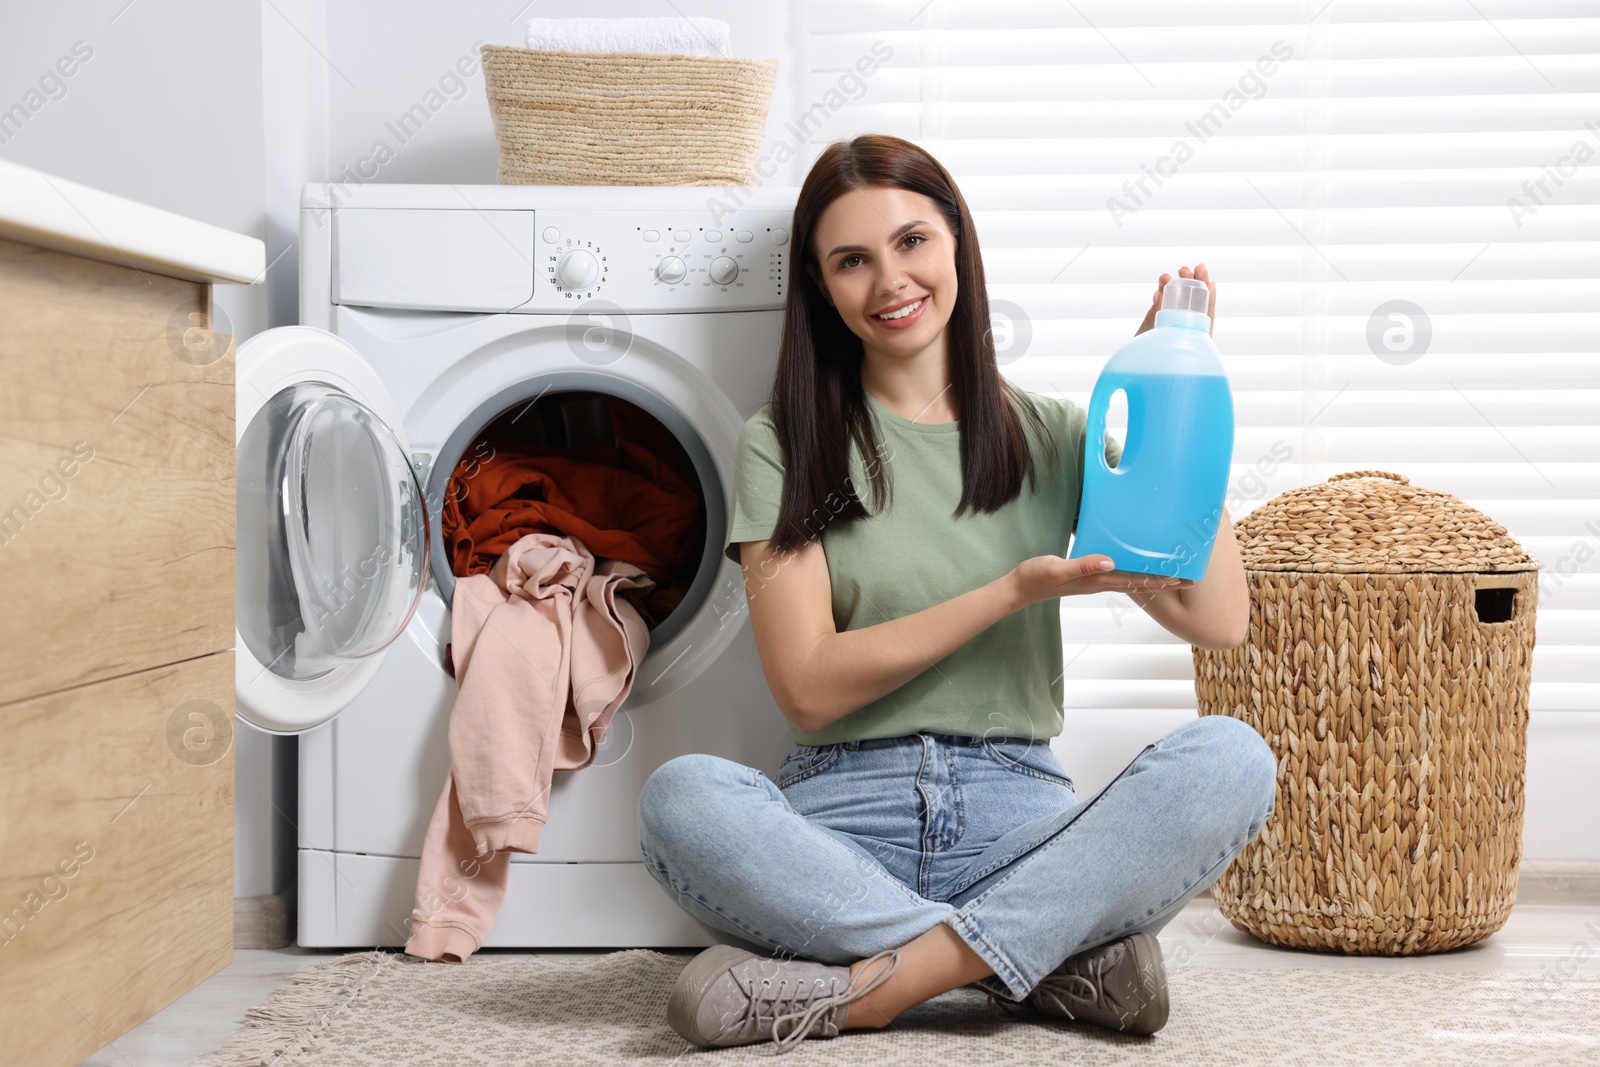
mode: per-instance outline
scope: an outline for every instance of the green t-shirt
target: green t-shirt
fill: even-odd
[[[868,627],[931,607],[1001,577],[1024,559],[1047,554],[1066,556],[1080,503],[1087,412],[1072,401],[1023,391],[1056,441],[1060,461],[1053,469],[1028,420],[1023,423],[1034,446],[1036,490],[1024,479],[1020,494],[996,512],[953,515],[961,496],[960,423],[922,424],[900,416],[865,391],[891,496],[883,512],[858,521],[826,524],[820,537],[830,576],[834,622],[839,632]],[[811,734],[791,729],[796,744],[814,745],[932,731],[968,736],[1052,738],[1063,728],[1063,661],[1059,597],[1027,606],[1003,618],[896,689]],[[772,538],[782,500],[783,456],[768,403],[745,422],[738,440],[734,499],[724,554],[738,564],[738,542]],[[872,506],[871,483],[858,446],[851,441],[851,485],[870,513]],[[1108,433],[1106,455],[1113,466],[1120,460],[1121,445]]]

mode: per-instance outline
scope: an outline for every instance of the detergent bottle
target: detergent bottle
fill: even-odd
[[[1204,578],[1225,500],[1234,440],[1234,411],[1230,386],[1218,351],[1209,334],[1208,285],[1202,280],[1175,277],[1166,285],[1153,328],[1125,343],[1107,362],[1096,383],[1088,407],[1082,494],[1072,555],[1108,554],[1118,570],[1200,581]],[[1104,438],[1107,411],[1112,395],[1121,388],[1126,394],[1128,424],[1121,457],[1115,469],[1106,463]]]

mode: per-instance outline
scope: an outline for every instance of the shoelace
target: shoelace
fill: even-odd
[[[1105,957],[1096,956],[1086,960],[1085,965],[1095,977],[1093,981],[1078,974],[1058,975],[1053,973],[1042,980],[1030,994],[1029,999],[1042,989],[1088,1004],[1093,1004],[1103,996],[1103,970],[1105,966]],[[991,1014],[1019,1014],[1022,1005],[1004,999],[986,989]],[[1076,1021],[1076,1017],[1070,1010],[1063,1007],[1068,1018]],[[1084,987],[1084,991],[1079,991],[1075,983]]]
[[[763,977],[758,984],[752,977],[745,991],[748,998],[743,1015],[728,1021],[714,1036],[719,1038],[728,1034],[746,1032],[753,1023],[758,1028],[764,1017],[768,1023],[775,1025],[778,1018],[777,1004],[782,1001],[809,1002],[823,991],[825,980],[820,978],[800,979],[778,978],[776,990],[771,989],[774,980],[770,977]],[[826,981],[832,991],[837,992],[837,979]],[[788,985],[792,981],[796,984],[791,992]]]
[[[764,1016],[775,1037],[779,1018],[787,1019],[808,1009],[779,1015],[777,1008],[779,1003],[832,1004],[818,999],[819,994],[826,992],[835,997],[838,993],[838,979],[784,977],[777,979],[777,987],[773,989],[773,977],[762,977],[759,984],[752,977],[745,991],[748,998],[743,1015],[730,1021],[719,1030],[716,1036],[720,1037],[732,1032],[745,1033],[753,1022],[758,1030]],[[795,983],[792,990],[788,987],[791,980]]]
[[[816,1023],[829,1013],[862,997],[885,982],[897,969],[899,961],[898,949],[889,949],[870,957],[857,977],[864,978],[863,984],[839,994],[836,983],[830,996],[812,999],[821,988],[822,979],[813,979],[817,987],[805,995],[810,1001],[805,1008],[774,1016],[772,1020],[772,1037],[779,1052],[786,1051],[805,1039]],[[794,1028],[786,1035],[779,1036],[780,1024],[795,1020]],[[874,966],[882,963],[878,970],[874,974]],[[752,997],[752,1011],[756,1000]]]

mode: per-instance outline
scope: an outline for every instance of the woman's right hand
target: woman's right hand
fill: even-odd
[[[1102,562],[1110,562],[1112,558],[1102,553],[1082,557],[1068,558],[1055,555],[1044,555],[1026,559],[1013,568],[1011,578],[1026,606],[1042,600],[1067,596],[1112,591],[1126,592],[1157,591],[1195,586],[1196,581],[1143,573],[1100,569]]]

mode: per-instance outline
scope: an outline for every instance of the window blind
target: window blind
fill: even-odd
[[[1106,0],[813,0],[805,6],[811,106],[792,126],[808,134],[806,165],[831,138],[877,130],[922,144],[953,173],[973,210],[997,321],[1002,372],[1027,388],[1086,403],[1099,369],[1142,319],[1159,275],[1203,260],[1220,288],[1214,334],[1234,390],[1237,426],[1228,507],[1234,521],[1281,491],[1354,469],[1396,470],[1417,485],[1452,493],[1502,523],[1542,564],[1532,695],[1533,713],[1600,710],[1600,315],[1600,6],[1576,0],[1110,2]],[[1191,652],[1123,595],[1063,599],[1067,708],[1194,708]]]

